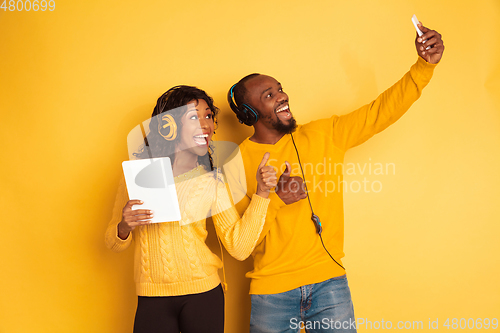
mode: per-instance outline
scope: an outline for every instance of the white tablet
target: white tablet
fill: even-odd
[[[166,157],[162,158],[158,158],[124,161],[122,164],[127,188],[130,200],[135,199],[144,201],[142,205],[134,205],[131,209],[148,209],[154,211],[152,223],[180,221],[181,217],[170,158]]]

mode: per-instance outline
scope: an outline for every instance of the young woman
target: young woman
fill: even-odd
[[[239,216],[230,198],[230,194],[219,171],[214,167],[209,148],[218,109],[214,106],[212,98],[196,87],[176,86],[169,90],[159,98],[153,112],[145,145],[136,156],[140,158],[167,156],[171,158],[177,193],[182,219],[176,222],[150,223],[154,212],[143,209],[132,209],[132,205],[141,205],[141,200],[129,200],[123,179],[120,185],[112,218],[106,232],[106,245],[114,251],[123,251],[135,240],[134,272],[138,302],[134,326],[134,333],[174,332],[179,333],[224,332],[224,297],[218,272],[223,263],[206,245],[206,216],[212,215],[217,234],[230,254],[240,260],[246,259],[253,250],[263,227],[269,200],[269,190],[276,185],[276,174],[273,168],[265,165],[270,154],[265,155],[257,173],[258,189],[243,217]]]

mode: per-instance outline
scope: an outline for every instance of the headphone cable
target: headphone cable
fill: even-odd
[[[345,270],[344,266],[343,266],[338,262],[335,260],[326,247],[323,241],[322,236],[322,228],[320,220],[318,216],[314,214],[314,212],[308,192],[307,183],[306,181],[304,172],[302,167],[298,150],[293,137],[293,134],[290,133],[292,140],[297,156],[304,182],[302,183],[304,184],[307,195],[308,201],[311,209],[312,215],[312,219],[316,227],[316,230],[320,237],[321,242],[323,247],[327,253],[335,263]],[[314,219],[316,218],[317,220]]]

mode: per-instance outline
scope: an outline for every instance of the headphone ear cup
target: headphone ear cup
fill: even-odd
[[[242,112],[239,108],[237,110],[239,111],[235,112],[240,123],[247,125],[248,125],[248,120],[247,113],[244,108]]]
[[[258,114],[252,107],[247,104],[243,104],[243,107],[245,111],[246,117],[245,125],[251,126],[255,124],[258,120],[259,118]]]
[[[259,117],[257,112],[253,108],[247,104],[242,104],[241,108],[237,106],[234,100],[233,89],[235,88],[236,84],[229,89],[227,97],[228,102],[232,110],[236,115],[240,122],[248,126],[252,126],[257,122]]]
[[[177,136],[177,125],[174,118],[170,115],[164,115],[164,116],[160,118],[161,117],[157,116],[158,120],[158,133],[168,141],[174,141]]]

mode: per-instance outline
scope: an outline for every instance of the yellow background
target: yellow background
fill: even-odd
[[[0,12],[1,207],[0,333],[33,332],[131,332],[136,303],[132,280],[132,250],[117,255],[104,248],[103,236],[110,214],[123,159],[127,159],[126,134],[150,114],[158,96],[173,85],[190,83],[208,91],[221,109],[219,139],[241,142],[252,131],[237,124],[225,100],[228,87],[245,75],[255,71],[277,77],[289,94],[291,110],[300,123],[336,114],[344,114],[370,101],[406,73],[417,57],[414,47],[415,32],[410,19],[413,14],[443,35],[446,47],[444,57],[420,100],[392,127],[346,154],[346,163],[394,163],[396,172],[387,175],[347,174],[346,181],[379,181],[384,185],[381,193],[345,193],[345,260],[357,317],[372,321],[422,321],[427,332],[429,318],[442,324],[446,318],[500,318],[500,244],[500,191],[500,4],[499,0],[461,1],[226,1],[79,1],[57,0],[54,12]],[[225,255],[230,290],[227,296],[227,332],[247,332],[249,317],[248,281],[243,277],[252,262],[239,263]]]

